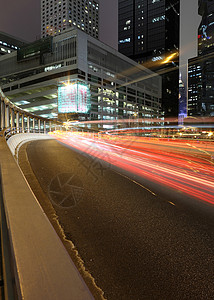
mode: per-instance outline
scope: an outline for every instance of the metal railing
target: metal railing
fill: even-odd
[[[32,128],[28,129],[20,127],[18,130],[16,127],[12,127],[14,128],[6,128],[8,129],[4,130],[4,133],[3,133],[6,140],[6,141],[12,136],[16,134],[23,133],[35,133],[44,134],[51,131],[51,128],[39,128],[41,129],[36,128]]]

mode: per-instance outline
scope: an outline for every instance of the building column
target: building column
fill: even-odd
[[[2,102],[0,97],[0,132],[2,130],[1,127],[1,117],[2,119],[1,111],[2,107],[1,106],[1,102]]]
[[[33,118],[33,133],[35,133],[35,118]]]
[[[2,100],[1,103],[1,125],[0,123],[1,127],[1,129],[2,131],[5,127],[5,104]]]
[[[49,132],[51,132],[51,128],[52,124],[50,120],[49,122]]]
[[[13,109],[10,109],[10,123],[11,129],[15,127],[15,113]]]
[[[5,128],[8,128],[10,125],[10,107],[7,105],[5,105]]]
[[[19,117],[19,112],[16,112],[16,130],[18,134],[19,132],[19,119],[20,115]]]
[[[24,126],[24,114],[22,114],[21,117],[22,130],[23,134],[25,130],[23,129],[25,129]]]
[[[31,117],[27,116],[27,131],[29,134],[30,130],[30,118]]]
[[[40,134],[41,125],[41,121],[42,120],[38,119],[38,131]]]
[[[43,132],[46,133],[46,121],[44,119],[43,126]]]

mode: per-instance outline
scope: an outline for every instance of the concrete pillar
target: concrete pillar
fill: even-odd
[[[0,99],[0,132],[1,130],[1,108],[2,110],[1,104],[2,100],[1,102],[1,96]]]
[[[19,132],[19,121],[20,115],[19,117],[19,112],[16,112],[16,129],[18,134]]]
[[[24,123],[24,114],[22,114],[21,117],[22,130],[23,134],[25,130],[24,126],[25,128]]]
[[[2,131],[5,127],[5,104],[2,100],[1,102],[1,129]]]
[[[5,107],[5,126],[7,129],[10,125],[10,108],[7,104]]]
[[[49,132],[51,132],[51,128],[52,124],[50,120],[49,122]]]
[[[42,120],[38,119],[38,131],[40,134],[41,125],[41,121]]]
[[[43,130],[45,134],[46,132],[46,121],[44,119],[43,125],[43,129],[45,130]]]
[[[14,130],[15,124],[15,114],[14,109],[10,109],[10,122],[11,130],[13,128]]]
[[[33,133],[35,133],[35,118],[33,118]]]
[[[27,116],[27,131],[29,134],[30,130],[30,118],[31,117]]]

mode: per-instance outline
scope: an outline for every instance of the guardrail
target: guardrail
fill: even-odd
[[[32,128],[28,130],[29,129],[23,128],[19,128],[18,131],[16,127],[12,127],[14,128],[6,128],[8,129],[4,130],[4,133],[3,134],[6,140],[6,141],[12,136],[16,134],[21,134],[26,133],[26,134],[30,133],[34,133],[43,134],[47,133],[47,129],[46,128],[42,129],[34,129]],[[49,129],[49,132],[51,132],[51,128],[47,128]]]

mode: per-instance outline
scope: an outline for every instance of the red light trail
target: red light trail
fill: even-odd
[[[114,136],[108,135],[99,135],[90,133],[66,132],[62,132],[58,131],[51,134],[56,139],[72,147],[109,163],[120,168],[151,181],[181,192],[193,197],[209,203],[214,204],[214,142],[207,142],[188,140],[181,140],[159,139],[131,136],[126,136],[118,135]]]

